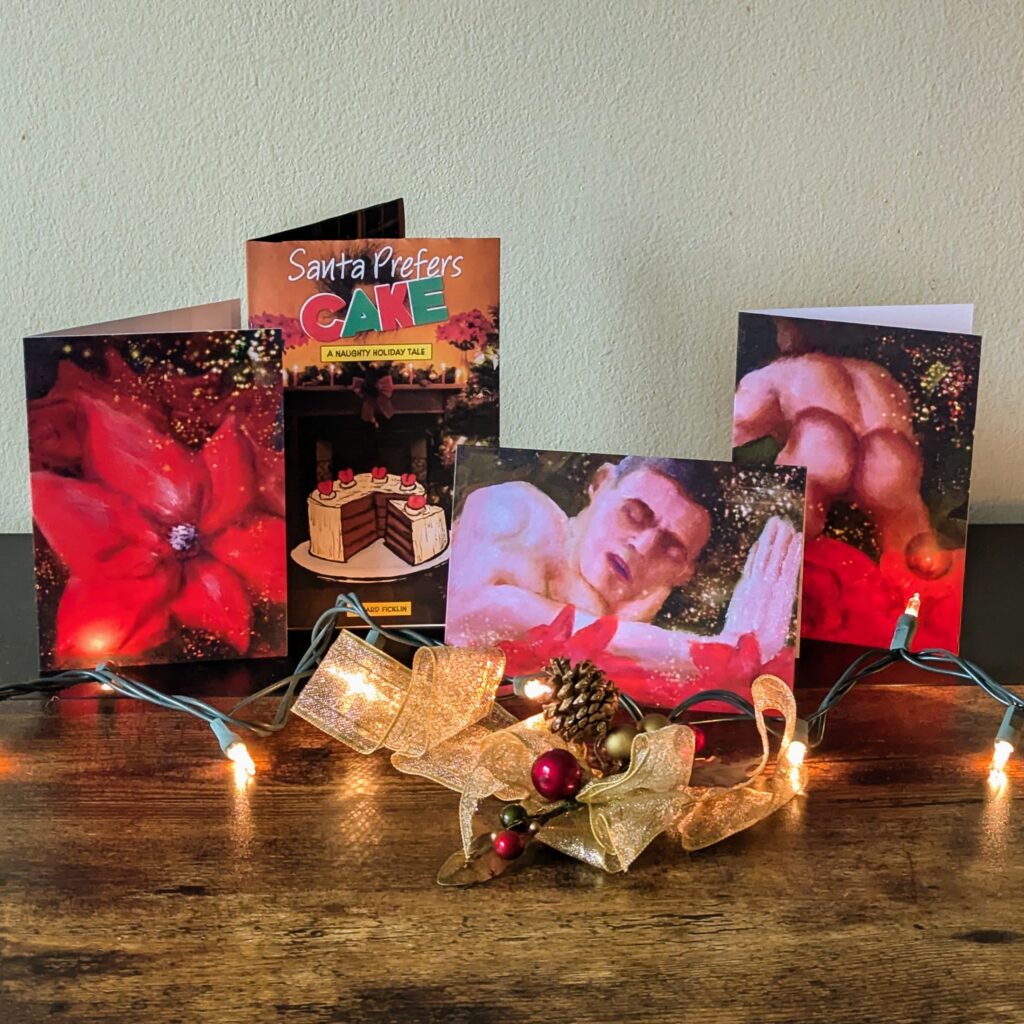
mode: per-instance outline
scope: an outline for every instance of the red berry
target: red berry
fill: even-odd
[[[339,471],[337,475],[339,481],[346,484],[351,483],[354,479],[354,472],[352,468],[347,468]]]
[[[557,800],[572,797],[581,789],[583,782],[583,768],[574,756],[566,749],[553,749],[539,756],[533,763],[531,774],[533,784],[540,795],[549,800]]]
[[[406,487],[412,487],[416,485],[417,479],[415,474],[411,473],[406,473],[401,475],[401,484]]]
[[[494,852],[502,859],[511,860],[521,855],[526,845],[526,837],[523,833],[509,829],[497,833],[493,841]]]
[[[386,479],[388,472],[386,466],[376,466],[371,469],[371,475],[374,480],[381,480]]]
[[[408,508],[412,510],[418,510],[424,508],[426,504],[426,499],[425,495],[412,495],[406,502]]]
[[[317,483],[317,490],[322,494],[329,497],[333,492],[333,481],[321,481]]]

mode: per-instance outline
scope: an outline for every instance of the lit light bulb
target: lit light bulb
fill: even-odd
[[[108,682],[100,682],[99,687],[102,692],[109,693],[114,692],[114,687]]]
[[[363,671],[350,671],[331,665],[327,670],[330,675],[344,683],[351,695],[358,696],[370,701],[380,700],[381,695],[376,686],[369,680]]]
[[[807,754],[809,730],[807,722],[798,718],[795,724],[794,735],[785,752],[786,758],[791,766],[799,767],[803,764]]]
[[[920,612],[921,602],[920,593],[914,593],[909,599],[906,606],[904,614],[918,617]]]
[[[236,771],[240,769],[249,777],[256,775],[256,766],[246,746],[239,736],[230,729],[226,722],[216,719],[209,723],[223,753],[237,766]]]
[[[225,752],[226,756],[241,770],[249,777],[255,776],[256,772],[256,766],[245,744],[241,740],[237,740],[229,744]]]
[[[531,700],[539,701],[551,696],[552,692],[551,686],[544,679],[538,678],[531,678],[525,683],[523,688],[524,696]]]
[[[513,679],[513,691],[515,695],[535,702],[547,700],[553,695],[553,687],[548,678],[543,676],[520,676]]]
[[[1006,711],[995,739],[991,767],[991,773],[1003,774],[1010,757],[1019,744],[1024,724],[1024,709],[1011,704]]]
[[[1005,772],[996,768],[992,768],[989,773],[988,778],[988,784],[994,793],[1000,793],[1006,788],[1007,782],[1007,776]]]
[[[1000,739],[995,742],[991,768],[993,772],[1003,773],[1010,757],[1014,751],[1014,745],[1008,741]]]

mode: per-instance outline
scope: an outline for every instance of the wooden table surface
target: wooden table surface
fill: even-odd
[[[999,793],[988,787],[985,773],[1000,709],[972,687],[879,685],[860,688],[833,714],[825,746],[811,756],[808,793],[753,829],[694,855],[660,840],[624,875],[610,876],[547,852],[530,870],[469,890],[442,889],[434,881],[439,864],[458,846],[455,793],[393,771],[385,756],[360,757],[298,719],[271,741],[251,745],[260,771],[252,782],[240,785],[205,725],[184,716],[104,696],[0,704],[0,1023],[31,1021],[280,1021],[617,1022],[986,1022],[1024,1022],[1019,960],[1024,940],[1023,769],[1011,760],[1009,785]],[[801,688],[801,708],[815,707],[821,692]]]

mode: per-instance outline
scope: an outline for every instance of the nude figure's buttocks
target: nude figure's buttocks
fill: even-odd
[[[883,550],[904,549],[913,539],[924,538],[933,542],[928,514],[921,497],[922,457],[912,424],[912,406],[905,390],[885,368],[868,360],[814,353],[782,357],[742,378],[735,394],[734,447],[769,435],[782,445],[777,464],[806,466],[808,474],[807,531],[812,538],[822,532],[829,509],[835,500],[848,500],[862,507],[874,521]]]

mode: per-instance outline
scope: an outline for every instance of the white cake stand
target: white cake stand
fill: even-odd
[[[418,565],[411,565],[387,548],[382,537],[359,552],[346,562],[336,562],[315,556],[310,553],[308,539],[291,550],[291,557],[297,564],[323,578],[351,582],[392,582],[431,569],[448,561],[450,548],[446,549],[433,558]]]

